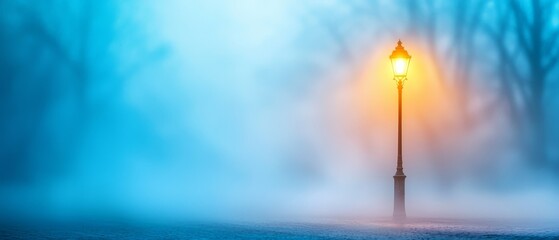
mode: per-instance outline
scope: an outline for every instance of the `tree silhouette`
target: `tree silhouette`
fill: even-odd
[[[496,78],[500,80],[501,96],[507,103],[509,107],[509,116],[517,130],[520,147],[524,149],[527,159],[538,167],[550,166],[554,164],[547,154],[548,148],[548,124],[546,120],[546,112],[550,110],[546,106],[545,100],[549,90],[549,84],[553,79],[552,71],[556,68],[559,57],[559,49],[558,45],[559,31],[553,24],[557,5],[555,1],[535,0],[531,1],[514,1],[496,2],[494,8],[498,20],[490,26],[486,26],[487,34],[496,50],[499,61],[499,70]]]
[[[55,173],[62,168],[66,168],[79,158],[84,142],[100,113],[105,112],[120,99],[130,79],[145,67],[165,57],[166,51],[164,46],[149,48],[141,44],[141,40],[134,39],[137,44],[127,49],[142,57],[135,59],[132,63],[125,65],[120,62],[121,56],[115,47],[124,42],[131,36],[136,36],[130,22],[123,21],[122,10],[123,4],[111,1],[67,0],[51,2],[26,1],[0,1],[2,16],[0,23],[4,25],[0,32],[0,39],[2,39],[0,61],[8,63],[1,68],[4,73],[1,111],[8,118],[2,119],[7,133],[2,137],[3,147],[1,153],[0,168],[7,173],[0,175],[8,181],[27,181],[49,172]],[[59,112],[60,107],[65,109],[64,113]]]

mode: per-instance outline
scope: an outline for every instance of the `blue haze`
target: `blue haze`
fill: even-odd
[[[366,83],[391,79],[363,79],[364,72],[379,70],[371,64],[384,61],[400,37],[413,56],[412,65],[425,58],[435,67],[437,85],[456,95],[439,95],[438,102],[445,103],[435,117],[407,119],[404,145],[407,180],[408,215],[418,217],[485,218],[557,218],[559,213],[559,144],[558,109],[559,5],[558,1],[445,1],[441,0],[419,1],[270,1],[90,0],[0,0],[0,218],[55,219],[62,220],[120,218],[143,220],[191,219],[300,219],[347,216],[366,217],[390,216],[392,207],[392,176],[395,170],[395,124],[386,126],[380,105],[393,106],[395,99],[369,104],[379,91]]]

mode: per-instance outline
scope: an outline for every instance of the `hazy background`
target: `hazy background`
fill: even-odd
[[[396,159],[397,95],[388,57],[401,38],[412,59],[403,95],[404,160],[408,216],[418,217],[558,218],[559,212],[559,121],[559,2],[551,0],[515,1],[448,1],[444,0],[370,1],[310,1],[288,0],[277,1],[85,0],[0,0],[0,217],[31,219],[131,218],[139,220],[221,218],[245,219],[359,216],[364,217],[391,216]]]

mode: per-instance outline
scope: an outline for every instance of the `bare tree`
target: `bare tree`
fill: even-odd
[[[2,97],[10,100],[1,103],[15,103],[20,105],[15,107],[23,111],[10,114],[13,105],[2,105],[0,111],[8,111],[8,115],[13,115],[14,121],[18,117],[22,119],[17,124],[17,134],[6,135],[7,139],[16,136],[1,154],[4,164],[15,164],[22,163],[21,176],[32,169],[25,169],[39,164],[25,164],[26,161],[50,161],[51,169],[58,164],[53,160],[66,161],[73,161],[78,155],[96,114],[119,99],[129,79],[143,68],[164,56],[166,50],[163,46],[153,49],[145,48],[140,44],[135,46],[142,56],[127,69],[119,68],[118,52],[114,51],[113,45],[122,39],[124,35],[119,35],[119,30],[113,27],[118,19],[122,20],[120,5],[112,1],[94,1],[88,0],[74,1],[38,2],[22,0],[10,2],[0,2],[4,16],[18,20],[2,21],[2,24],[11,24],[1,31],[0,34],[11,34],[5,37],[2,46],[14,51],[3,51],[2,57],[9,58],[6,62],[25,63],[25,66],[16,66],[5,69],[10,71],[3,82],[6,86]],[[69,101],[65,104],[66,112],[57,120],[61,123],[55,126],[45,118],[52,115],[52,108],[62,101]],[[50,155],[38,156],[38,148],[48,151]],[[57,132],[56,137],[49,136],[44,130],[49,129]],[[28,85],[15,91],[10,85],[23,84]],[[33,93],[23,94],[21,89]],[[103,91],[98,90],[103,86]]]
[[[497,78],[501,83],[501,95],[509,107],[509,114],[518,133],[519,145],[525,149],[526,159],[537,167],[545,167],[551,165],[551,161],[546,153],[549,146],[547,132],[545,100],[549,83],[552,81],[552,70],[556,68],[559,57],[559,30],[552,25],[557,2],[546,0],[518,1],[517,0],[496,2],[494,7],[497,14],[495,24],[486,28],[489,37],[492,41],[496,50],[499,61],[499,69]]]

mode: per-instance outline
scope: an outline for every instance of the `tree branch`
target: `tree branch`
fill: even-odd
[[[518,2],[514,0],[510,1],[509,1],[514,18],[518,28],[516,32],[521,45],[523,50],[527,55],[531,55],[532,50],[532,46],[528,43],[528,39],[527,38],[526,33],[530,27],[530,23],[528,21],[526,14],[521,8],[518,4]]]

